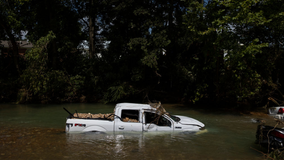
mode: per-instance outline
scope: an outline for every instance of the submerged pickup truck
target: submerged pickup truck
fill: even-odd
[[[205,125],[199,121],[195,119],[185,116],[171,115],[164,110],[160,105],[152,106],[148,104],[124,103],[120,103],[115,106],[114,113],[108,114],[76,113],[72,114],[64,108],[69,114],[66,121],[66,132],[109,132],[134,131],[138,132],[165,131],[192,131],[194,132],[205,129]]]

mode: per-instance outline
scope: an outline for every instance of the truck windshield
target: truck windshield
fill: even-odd
[[[168,112],[165,114],[176,122],[179,122],[180,120],[180,118],[176,116],[174,116],[170,114]],[[149,112],[151,112],[153,110],[149,110],[145,109],[146,110]]]
[[[159,126],[166,126],[171,127],[171,123],[168,119],[161,115],[159,115],[155,113],[148,112],[144,112],[145,114],[145,120],[146,124],[151,124],[151,123],[155,124]]]
[[[180,118],[169,114],[169,115],[175,122],[179,122],[180,120]]]

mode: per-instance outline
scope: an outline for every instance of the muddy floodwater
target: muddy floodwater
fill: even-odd
[[[113,112],[114,104],[71,104],[49,105],[22,105],[0,104],[0,159],[65,159],[150,159],[249,159],[263,159],[263,155],[256,150],[264,151],[255,143],[255,134],[257,125],[254,119],[261,118],[273,124],[272,118],[255,115],[240,115],[236,113],[225,112],[221,112],[205,109],[193,109],[190,107],[177,104],[163,104],[164,108],[173,115],[185,115],[197,119],[205,124],[207,130],[197,133],[146,133],[107,133],[103,134],[91,133],[77,133],[71,134],[65,133],[65,121],[68,113],[63,110],[63,107],[67,108],[72,113],[76,111],[86,113],[109,113]]]

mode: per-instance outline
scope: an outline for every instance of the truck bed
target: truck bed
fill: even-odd
[[[114,119],[114,114],[112,113],[103,114],[99,113],[100,114],[83,113],[74,113],[72,118],[71,116],[71,119],[96,119],[109,120],[113,121]]]
[[[75,113],[72,115],[74,116],[69,118],[74,119],[89,119],[104,120],[108,120],[113,121],[114,119],[114,114],[112,113],[100,114],[102,113],[97,114],[85,113]],[[133,119],[126,117],[121,120],[124,122],[139,122],[135,119]]]

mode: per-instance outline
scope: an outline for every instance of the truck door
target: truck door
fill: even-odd
[[[146,131],[173,131],[173,124],[169,118],[164,115],[159,115],[155,113],[147,111],[144,111],[143,115],[143,130]]]
[[[118,118],[115,119],[115,131],[137,131],[142,132],[142,125],[141,118],[142,120],[142,115],[140,115],[140,110],[130,109],[122,109],[120,113],[122,113],[119,115],[121,115],[120,119]]]

